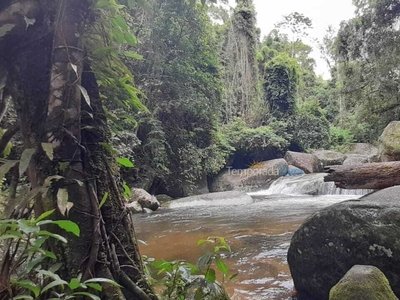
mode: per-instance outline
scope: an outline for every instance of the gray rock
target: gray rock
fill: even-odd
[[[323,164],[324,166],[335,165],[342,165],[346,158],[346,157],[347,156],[342,153],[334,151],[328,150],[318,150],[313,153]]]
[[[134,202],[127,203],[126,206],[132,213],[141,213],[143,212],[143,208],[142,207],[138,202],[139,201],[132,201]]]
[[[347,154],[347,158],[346,159],[343,163],[343,165],[349,166],[350,165],[358,165],[371,162],[369,157],[364,155],[351,154]]]
[[[151,209],[149,210],[156,211],[160,206],[160,204],[156,198],[144,190],[142,189],[132,188],[131,191],[130,201],[128,202],[132,202],[136,201],[140,204],[143,209],[146,208]]]
[[[378,147],[368,143],[355,143],[351,145],[351,149],[350,151],[346,153],[346,155],[350,154],[366,156],[374,156],[378,154]]]
[[[356,265],[348,271],[344,277],[331,290],[329,300],[353,300],[357,299],[364,300],[399,300],[394,294],[386,277],[379,269],[373,266],[366,266]]]
[[[327,300],[329,296],[329,291],[345,274],[350,268],[357,264],[376,266],[386,275],[394,290],[395,296],[400,297],[400,278],[399,274],[400,264],[400,236],[399,232],[400,224],[400,186],[382,190],[368,195],[358,200],[346,201],[317,212],[302,225],[294,234],[288,253],[288,261],[295,286],[300,300]]]
[[[315,155],[303,153],[288,151],[285,156],[285,159],[289,165],[292,165],[303,170],[306,174],[320,172],[323,170],[323,166],[321,162]]]
[[[379,140],[380,144],[379,145],[379,153],[378,153],[380,157],[382,162],[395,161],[400,160],[400,121],[393,121],[386,127]]]
[[[227,169],[218,174],[214,179],[210,187],[210,192],[217,192],[238,190],[241,191],[251,191],[263,188],[268,188],[273,181],[278,178],[287,174],[288,170],[288,163],[283,159],[275,159],[277,160],[266,161],[253,165],[251,168],[243,170]]]

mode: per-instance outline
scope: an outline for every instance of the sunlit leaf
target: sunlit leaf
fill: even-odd
[[[104,205],[108,198],[109,194],[110,193],[106,192],[103,197],[99,205],[100,210],[101,209],[103,205]]]
[[[133,168],[134,166],[134,164],[127,158],[117,158],[116,162],[123,166],[129,168]]]
[[[90,97],[86,89],[87,88],[82,87],[84,86],[78,85],[77,85],[81,92],[85,100],[89,107],[91,107],[91,102]]]
[[[23,174],[27,169],[29,165],[33,155],[35,153],[35,149],[25,149],[22,154],[21,157],[19,166],[19,170],[20,178]]]
[[[66,189],[59,189],[57,193],[57,206],[59,209],[61,214],[62,214],[64,217],[67,210],[67,205],[69,197],[68,194],[68,190]]]
[[[40,215],[40,216],[34,221],[39,222],[45,219],[55,212],[55,209],[52,210],[48,211],[47,211]]]
[[[51,143],[41,143],[41,145],[46,154],[51,161],[54,159],[53,146]]]
[[[57,225],[61,228],[68,232],[69,232],[79,237],[80,235],[80,229],[78,225],[76,223],[69,220],[59,220],[52,222]]]

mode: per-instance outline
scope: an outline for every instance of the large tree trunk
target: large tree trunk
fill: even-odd
[[[120,288],[104,287],[102,299],[157,299],[144,277],[140,256],[130,215],[125,207],[120,187],[113,178],[117,169],[113,156],[99,143],[108,143],[109,137],[106,120],[101,103],[96,80],[85,58],[82,39],[89,2],[85,0],[56,1],[52,0],[22,0],[11,5],[19,5],[27,10],[28,4],[34,8],[35,24],[26,29],[26,23],[23,31],[19,31],[17,25],[9,34],[12,38],[0,37],[0,53],[8,53],[1,59],[8,72],[8,90],[12,91],[25,150],[29,148],[38,149],[31,162],[27,174],[32,188],[43,185],[46,178],[55,174],[65,177],[53,185],[47,196],[36,198],[35,207],[36,216],[47,210],[57,208],[57,194],[60,189],[67,189],[68,200],[74,204],[67,217],[59,210],[56,218],[67,218],[79,224],[81,234],[79,238],[68,234],[68,245],[49,245],[63,263],[63,267],[60,271],[67,279],[82,273],[85,278],[95,276],[113,279],[123,286],[123,295]],[[54,159],[50,160],[41,148],[41,143],[51,143],[54,151]],[[100,211],[99,200],[108,192],[108,200]],[[91,99],[90,105],[82,95],[81,89],[86,89]],[[3,12],[11,7],[0,6],[0,27]],[[20,15],[14,20],[16,25],[24,15]],[[41,11],[37,11],[40,4]]]
[[[400,185],[400,162],[387,162],[385,163],[372,163],[350,166],[328,166],[324,169],[328,174],[323,181],[327,182],[335,182],[337,187],[347,189],[382,189],[397,185]]]

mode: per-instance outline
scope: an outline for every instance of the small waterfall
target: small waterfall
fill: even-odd
[[[253,193],[249,193],[250,196],[265,195],[283,194],[290,195],[356,195],[360,196],[365,195],[374,191],[372,190],[348,190],[337,188],[333,182],[324,182],[325,173],[318,173],[314,174],[310,174],[299,176],[288,176],[282,177],[273,182],[268,190],[261,191]]]
[[[324,182],[319,190],[319,195],[357,195],[361,196],[366,195],[372,192],[374,192],[374,190],[368,189],[344,189],[336,187],[335,183],[333,182]]]

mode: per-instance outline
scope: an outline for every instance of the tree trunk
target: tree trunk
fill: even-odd
[[[57,218],[67,218],[79,224],[81,234],[79,238],[70,234],[66,236],[69,241],[67,245],[49,245],[64,264],[60,274],[67,280],[82,272],[84,278],[95,277],[103,277],[113,279],[121,285],[123,289],[115,288],[105,284],[102,299],[158,299],[145,279],[131,217],[125,206],[120,187],[114,178],[118,168],[115,164],[115,158],[100,144],[109,142],[107,123],[103,110],[96,80],[85,57],[83,46],[84,28],[90,1],[83,0],[55,1],[40,0],[36,1],[22,0],[11,5],[25,8],[24,4],[32,5],[35,9],[35,24],[20,32],[16,26],[10,33],[12,39],[0,37],[0,55],[7,53],[0,60],[8,72],[9,76],[7,89],[14,91],[13,99],[18,117],[24,148],[37,149],[36,154],[31,161],[27,173],[32,189],[42,185],[48,176],[59,175],[64,178],[54,184],[47,196],[35,200],[35,214],[39,215],[43,212],[57,207],[57,194],[60,189],[67,189],[68,201],[74,204],[68,215],[64,216],[62,211],[58,211]],[[41,147],[41,143],[51,143],[54,151],[54,159],[50,160]],[[110,195],[100,211],[99,202],[106,193]],[[3,9],[7,11],[11,8],[0,6],[0,27]],[[90,104],[83,96],[85,89],[90,97]],[[37,2],[41,5],[38,12]],[[19,18],[14,22],[18,24]]]
[[[397,185],[400,185],[400,162],[388,162],[384,163],[372,163],[350,166],[328,166],[323,170],[328,173],[324,180],[326,182],[335,182],[337,187],[347,189],[382,189]]]

